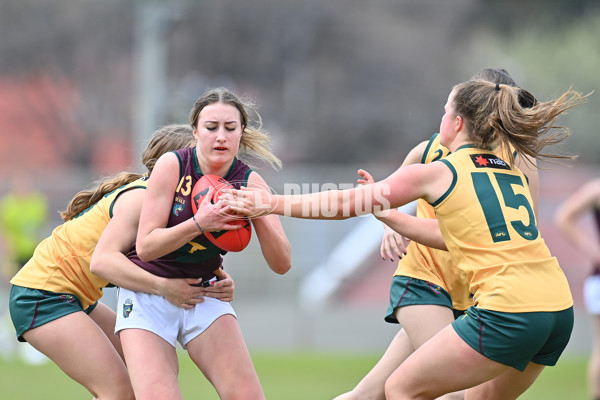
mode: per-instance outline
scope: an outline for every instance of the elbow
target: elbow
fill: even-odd
[[[271,270],[276,273],[280,275],[283,275],[287,273],[291,268],[291,263],[279,263],[281,264],[274,265],[270,265]]]
[[[555,216],[553,220],[554,226],[561,228],[562,224],[562,220],[559,216]]]
[[[143,262],[150,262],[153,258],[146,254],[138,251],[137,254],[139,259]]]
[[[275,257],[272,256],[267,258],[267,262],[271,270],[279,275],[283,275],[287,273],[291,268],[291,248],[288,243],[288,245],[284,250],[280,250]]]
[[[101,256],[97,256],[99,257],[92,257],[92,259],[90,263],[90,272],[95,275],[101,278],[106,279],[104,275],[103,262],[103,260]]]
[[[564,229],[564,227],[566,224],[567,219],[563,212],[559,212],[555,214],[553,221],[555,226],[556,226],[561,229]]]
[[[98,263],[93,260],[92,261],[90,264],[90,272],[95,275],[100,276],[101,269],[98,265]]]
[[[136,253],[139,259],[143,262],[148,262],[152,260],[152,256],[146,247],[141,245],[136,245],[135,247]]]

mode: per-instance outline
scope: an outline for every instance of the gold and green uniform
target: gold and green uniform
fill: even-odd
[[[475,307],[496,311],[515,313],[566,310],[574,304],[567,280],[556,258],[552,256],[540,234],[537,227],[527,180],[520,170],[511,166],[492,152],[470,146],[464,146],[439,161],[447,164],[454,176],[453,183],[446,193],[433,204],[445,242],[452,257],[452,262],[466,272]]]
[[[405,276],[423,280],[439,286],[446,290],[451,296],[453,308],[457,310],[465,310],[471,306],[473,302],[470,296],[466,274],[454,264],[448,251],[433,249],[412,240],[407,248],[407,253],[400,261],[393,276]],[[450,151],[441,145],[439,139],[439,134],[435,133],[430,140],[426,148],[421,161],[422,165],[433,162],[446,157]],[[417,205],[416,216],[423,218],[436,218],[435,212],[432,206],[423,199],[417,199]]]
[[[103,293],[103,289],[109,282],[94,275],[90,270],[90,265],[92,254],[101,235],[111,218],[113,206],[118,196],[124,192],[133,188],[146,188],[147,181],[143,178],[121,187],[106,195],[98,202],[72,219],[55,228],[51,235],[40,243],[35,250],[34,255],[12,279],[11,284],[23,287],[48,291],[58,293],[69,293],[78,297],[84,310],[101,298]]]

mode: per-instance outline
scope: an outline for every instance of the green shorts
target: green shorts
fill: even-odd
[[[75,295],[67,293],[57,293],[13,285],[11,289],[9,301],[9,309],[11,318],[16,331],[18,340],[22,342],[26,341],[22,336],[23,333],[31,329],[38,327],[69,314],[79,311],[85,311],[89,315],[97,305],[97,302],[93,304],[84,310],[80,301]]]
[[[473,348],[486,357],[503,364],[523,371],[530,362],[550,366],[554,366],[567,345],[570,338],[574,322],[573,308],[555,312],[538,312],[510,313],[486,310],[480,308],[472,307],[467,310],[464,316],[454,321],[452,325],[455,330],[462,339]]]
[[[399,307],[414,305],[436,305],[445,306],[453,310],[455,319],[464,314],[464,310],[454,310],[450,294],[446,290],[440,286],[430,282],[405,276],[394,276],[392,282],[390,292],[390,300],[386,315],[383,320],[390,323],[399,323],[395,315],[395,309]]]

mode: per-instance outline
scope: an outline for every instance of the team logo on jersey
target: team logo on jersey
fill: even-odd
[[[189,251],[189,254],[192,254],[196,252],[196,251],[205,250],[206,250],[206,247],[203,246],[198,243],[191,241],[187,243],[191,246],[191,247]]]
[[[432,291],[437,294],[440,294],[441,292],[441,287],[438,285],[428,282],[427,283],[427,284]]]
[[[496,156],[492,154],[471,154],[470,156],[475,167],[478,168],[485,168],[506,169],[510,169],[510,166],[504,161]]]
[[[75,301],[75,300],[74,296],[66,294],[63,294],[59,296],[60,300],[65,303],[71,303]]]
[[[179,216],[179,214],[183,211],[184,207],[184,205],[179,203],[175,203],[173,206],[173,213],[175,216]]]
[[[494,234],[495,240],[496,241],[503,241],[508,240],[508,232],[504,231],[499,231]]]
[[[131,312],[132,312],[133,304],[132,300],[127,298],[123,304],[123,316],[124,318],[128,318]]]

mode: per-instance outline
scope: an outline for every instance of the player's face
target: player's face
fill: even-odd
[[[203,108],[200,113],[197,126],[194,129],[194,134],[197,140],[197,152],[200,160],[210,164],[220,165],[232,161],[238,151],[242,133],[244,128],[241,123],[241,117],[237,108],[232,105],[221,103],[213,103]]]
[[[445,147],[450,148],[450,145],[456,136],[457,121],[457,117],[454,112],[453,104],[452,103],[454,96],[454,91],[449,94],[449,95],[446,103],[444,107],[445,112],[441,119],[440,128],[440,143]]]

